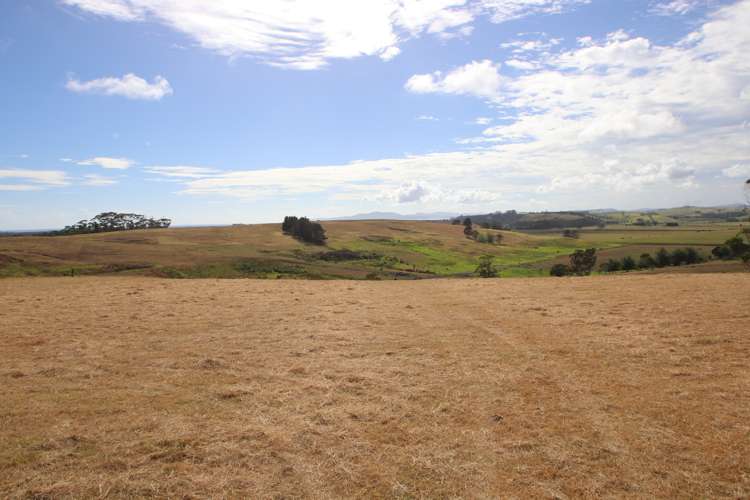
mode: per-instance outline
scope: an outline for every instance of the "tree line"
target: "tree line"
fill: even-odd
[[[320,245],[324,245],[327,238],[324,229],[320,223],[310,221],[307,217],[286,216],[282,224],[282,232],[304,242]]]
[[[172,222],[171,219],[165,218],[157,219],[146,217],[140,214],[109,212],[104,212],[88,220],[82,220],[53,233],[59,235],[95,233],[142,229],[169,228]]]
[[[705,262],[706,259],[694,248],[689,247],[685,248],[678,248],[671,252],[662,247],[653,257],[648,253],[643,253],[637,260],[631,256],[625,256],[621,260],[611,259],[601,265],[600,271],[605,272],[629,271],[669,267],[695,264]]]

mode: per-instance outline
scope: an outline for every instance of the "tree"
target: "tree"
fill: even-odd
[[[298,218],[294,216],[286,216],[282,224],[282,231],[286,234],[288,234],[301,241],[314,244],[323,245],[327,239],[324,229],[320,223],[310,221],[307,217]]]
[[[490,255],[485,255],[479,258],[479,264],[475,271],[480,277],[485,278],[492,278],[498,276],[498,272],[496,268],[493,263],[494,257]]]
[[[687,265],[703,262],[703,259],[697,251],[693,247],[689,247],[685,249],[685,253],[686,257],[685,261]]]
[[[671,257],[671,264],[674,266],[680,266],[687,263],[687,259],[688,259],[686,251],[683,249],[677,249],[672,252]]]
[[[550,269],[550,276],[562,277],[570,275],[571,271],[570,267],[564,264],[554,264]]]
[[[166,228],[170,227],[172,221],[167,218],[155,219],[146,217],[140,214],[129,213],[103,212],[89,220],[82,220],[59,231],[51,234],[79,234],[105,232],[139,229],[143,229]]]
[[[576,239],[579,238],[579,231],[570,229],[565,229],[563,232],[563,237]]]
[[[622,270],[625,271],[631,271],[635,269],[636,269],[636,264],[635,260],[631,257],[627,256],[623,258],[622,263]]]
[[[464,234],[468,237],[473,238],[474,234],[473,225],[471,220],[468,216],[467,218],[465,218],[463,222],[464,230]]]
[[[656,260],[648,253],[643,253],[640,257],[638,263],[638,267],[642,269],[650,269],[656,267]]]
[[[671,265],[671,259],[669,254],[667,250],[662,247],[656,254],[656,266],[660,268],[666,267]]]
[[[286,216],[282,224],[282,232],[289,234],[297,223],[299,219],[295,216]]]
[[[728,246],[724,245],[720,245],[713,248],[711,252],[714,257],[718,259],[725,260],[732,258],[732,250]]]
[[[585,250],[577,250],[572,254],[570,256],[570,268],[572,273],[580,276],[585,275],[589,275],[597,262],[596,249],[594,248],[590,248]]]
[[[750,245],[745,242],[743,238],[743,233],[741,233],[726,241],[725,244],[731,251],[734,257],[738,257],[742,256],[745,252],[750,251]]]

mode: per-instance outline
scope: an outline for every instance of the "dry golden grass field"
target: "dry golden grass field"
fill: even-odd
[[[748,498],[750,484],[750,274],[720,274],[603,276],[591,278],[410,281],[174,280],[140,277],[97,277],[6,279],[0,282],[0,498],[600,498]]]

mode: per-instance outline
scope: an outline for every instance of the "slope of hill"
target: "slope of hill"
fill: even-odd
[[[564,260],[574,249],[594,246],[600,249],[601,259],[606,259],[610,252],[628,252],[637,257],[644,249],[655,250],[660,246],[689,245],[698,247],[705,254],[737,232],[737,226],[711,225],[675,228],[625,228],[581,230],[579,238],[563,238],[560,232],[526,233],[483,229],[479,232],[503,236],[501,244],[484,244],[465,238],[462,227],[433,221],[369,221],[324,222],[329,238],[326,247],[303,244],[282,233],[278,224],[140,230],[110,233],[48,237],[16,237],[0,238],[0,276],[92,274],[111,273],[141,274],[171,277],[363,278],[371,274],[400,278],[420,278],[440,276],[464,276],[475,271],[480,255],[493,255],[504,276],[543,275],[552,263]]]

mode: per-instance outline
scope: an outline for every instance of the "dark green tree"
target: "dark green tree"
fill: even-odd
[[[581,276],[590,274],[597,262],[596,249],[594,248],[590,248],[585,250],[577,250],[572,254],[570,256],[570,269],[573,274]]]
[[[635,269],[636,269],[636,264],[635,260],[631,257],[627,256],[623,258],[622,263],[622,270],[625,271],[631,271]]]
[[[468,237],[473,238],[474,234],[473,225],[471,220],[468,216],[467,218],[465,218],[463,222],[464,230],[464,234]]]
[[[656,267],[657,263],[655,259],[648,253],[643,253],[640,257],[638,263],[638,267],[642,269],[650,269]]]
[[[657,267],[662,268],[671,265],[671,259],[669,253],[666,249],[662,247],[656,254],[656,258],[655,259]]]

